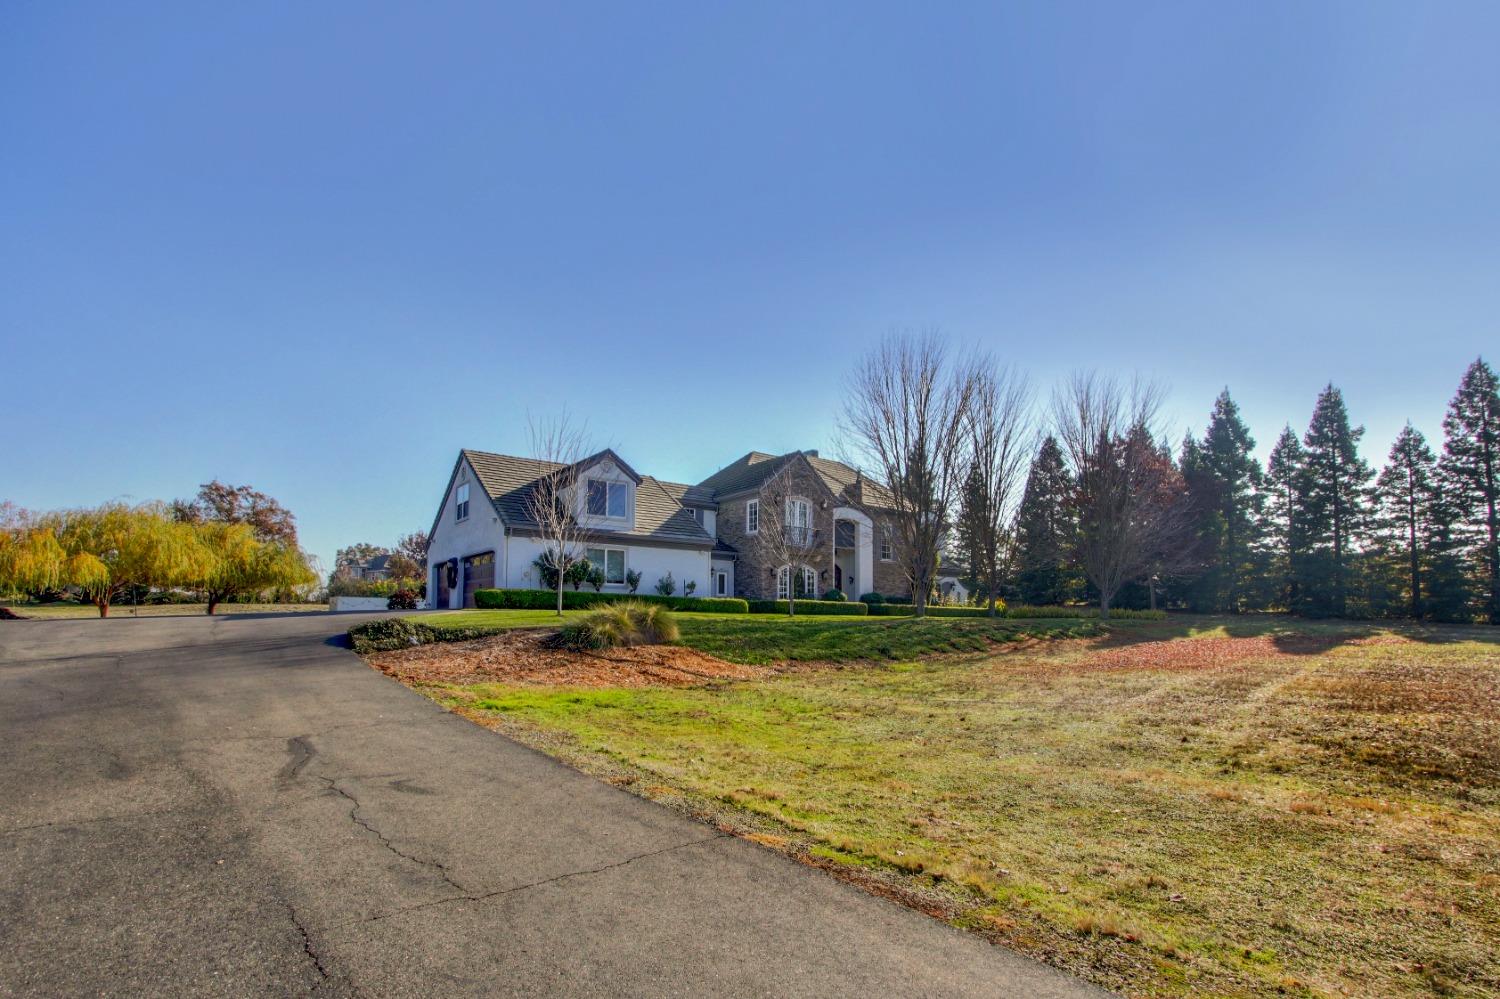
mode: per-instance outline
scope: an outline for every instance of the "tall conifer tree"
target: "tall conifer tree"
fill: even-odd
[[[1435,458],[1424,437],[1408,423],[1398,436],[1390,451],[1387,464],[1378,477],[1375,488],[1380,507],[1380,520],[1384,540],[1399,563],[1407,598],[1406,611],[1412,618],[1424,617],[1425,595],[1430,583],[1425,577],[1430,567],[1437,495],[1437,472]]]
[[[1288,424],[1283,430],[1269,456],[1265,478],[1267,502],[1265,526],[1272,554],[1270,571],[1277,582],[1275,588],[1280,603],[1288,610],[1298,610],[1302,599],[1299,583],[1306,546],[1306,526],[1302,500],[1305,489],[1304,454],[1298,437]]]
[[[1192,490],[1196,479],[1195,502],[1200,507],[1201,541],[1208,566],[1204,579],[1211,581],[1210,609],[1238,613],[1245,608],[1245,597],[1257,568],[1254,557],[1260,532],[1263,474],[1252,453],[1256,445],[1226,387],[1217,398],[1203,440],[1191,452],[1193,469],[1187,467],[1189,452],[1185,447],[1183,473]]]
[[[1304,575],[1308,610],[1345,617],[1353,553],[1367,513],[1366,488],[1373,472],[1358,453],[1358,444],[1365,428],[1351,426],[1340,391],[1330,383],[1320,394],[1304,441],[1305,494],[1304,501],[1311,545],[1315,558],[1307,563],[1308,573]]]
[[[1491,625],[1500,625],[1500,520],[1496,520],[1500,502],[1500,388],[1495,371],[1479,357],[1468,368],[1444,420],[1445,437],[1443,471],[1450,486],[1461,539],[1467,542],[1482,582],[1484,617]]]
[[[1016,523],[1019,571],[1016,583],[1023,603],[1042,605],[1059,604],[1075,595],[1076,572],[1065,563],[1074,527],[1069,501],[1073,485],[1061,448],[1056,439],[1049,435],[1044,439],[1030,468]]]

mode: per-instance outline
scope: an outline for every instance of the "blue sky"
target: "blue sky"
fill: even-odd
[[[1304,428],[1320,386],[1339,383],[1376,464],[1408,417],[1432,438],[1463,369],[1478,353],[1500,354],[1500,7],[1490,3],[673,4],[76,4],[11,0],[0,13],[0,368],[8,426],[0,442],[0,496],[34,508],[185,495],[213,476],[273,492],[296,512],[306,545],[327,563],[338,546],[428,526],[457,448],[524,449],[526,416],[568,407],[645,472],[694,482],[748,449],[833,448],[843,374],[861,351],[892,327],[935,327],[1017,363],[1044,389],[1077,366],[1148,374],[1169,386],[1173,432],[1202,427],[1215,394],[1227,383],[1265,450],[1285,422]]]

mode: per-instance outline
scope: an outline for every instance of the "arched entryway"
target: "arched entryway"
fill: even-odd
[[[873,523],[870,517],[856,508],[838,507],[833,510],[834,536],[830,580],[852,600],[874,590]]]

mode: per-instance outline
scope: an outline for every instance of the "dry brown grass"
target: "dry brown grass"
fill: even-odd
[[[1116,629],[1105,638],[1037,643],[986,657],[787,672],[701,686],[641,686],[580,690],[488,682],[432,691],[488,723],[602,773],[633,767],[632,791],[699,809],[835,876],[1074,971],[1128,995],[1496,996],[1500,984],[1500,634],[1484,629],[1374,629],[1350,625],[1211,621]]]

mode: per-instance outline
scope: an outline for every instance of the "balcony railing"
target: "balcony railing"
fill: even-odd
[[[816,532],[813,528],[805,526],[785,525],[784,532],[788,543],[802,547],[810,547],[814,545],[817,539]]]

